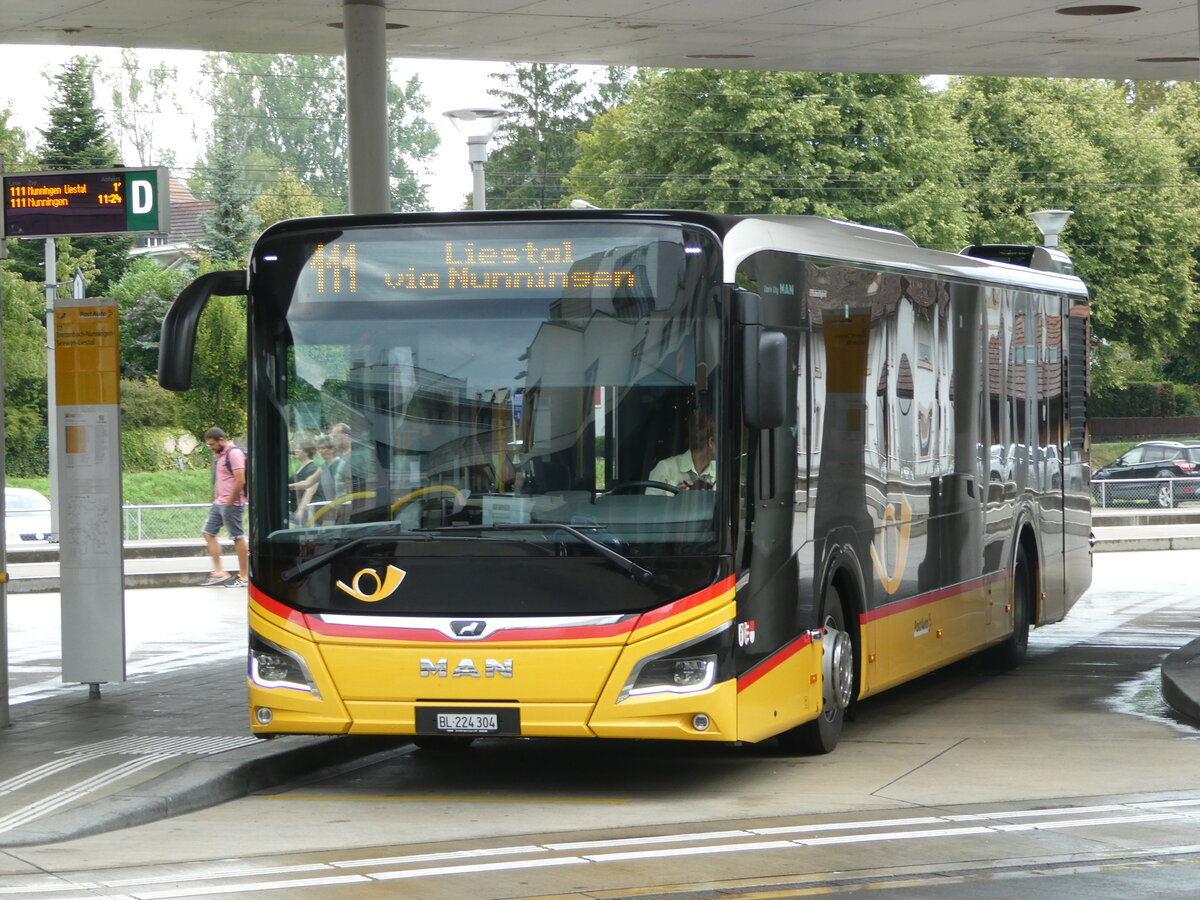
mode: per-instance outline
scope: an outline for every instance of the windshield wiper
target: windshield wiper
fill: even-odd
[[[367,543],[380,540],[429,541],[434,538],[427,532],[418,532],[378,531],[354,537],[282,572],[280,577],[285,581],[291,581],[303,576],[350,551]]]
[[[575,527],[564,523],[498,523],[489,525],[468,525],[450,526],[434,529],[436,533],[451,533],[495,531],[536,530],[556,530],[566,532],[604,557],[622,572],[641,584],[649,584],[653,578],[652,572]]]

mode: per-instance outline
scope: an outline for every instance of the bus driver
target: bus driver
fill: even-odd
[[[716,480],[715,439],[714,423],[711,414],[698,410],[687,421],[688,450],[660,461],[654,466],[648,480],[670,484],[680,490],[712,490]],[[646,493],[667,493],[650,488]]]

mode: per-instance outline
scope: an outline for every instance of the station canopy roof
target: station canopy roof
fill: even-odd
[[[1091,4],[1076,0],[618,0],[386,0],[387,49],[390,56],[532,62],[846,72],[977,74],[1194,80],[1200,73],[1199,0],[1143,0],[1130,4]],[[0,43],[190,49],[309,54],[342,54],[342,4],[335,0],[34,0],[0,3]]]

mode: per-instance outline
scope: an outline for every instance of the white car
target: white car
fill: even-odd
[[[34,489],[15,487],[5,487],[4,499],[5,511],[5,545],[11,545],[47,541],[51,533],[51,505],[49,499]]]

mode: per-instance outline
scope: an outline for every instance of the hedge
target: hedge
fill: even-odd
[[[1163,417],[1200,415],[1200,386],[1166,382],[1144,383],[1128,383],[1124,389],[1113,392],[1093,395],[1089,413],[1095,417]]]

